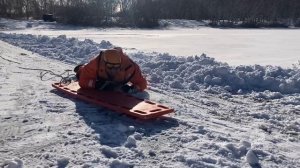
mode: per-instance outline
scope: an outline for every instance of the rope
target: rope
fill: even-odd
[[[1,58],[9,62],[16,63],[17,64],[21,64],[21,63],[14,61],[8,59],[3,57],[2,54],[2,52],[0,52],[1,56],[0,54],[0,58]]]
[[[48,81],[58,77],[62,79],[60,79],[60,85],[61,83],[66,84],[70,84],[71,82],[76,80],[76,78],[75,74],[71,74],[69,73],[73,70],[66,70],[62,73],[61,74],[57,74],[50,70],[45,69],[33,68],[18,67],[18,68],[26,70],[32,70],[41,71],[40,74],[40,79],[43,81]],[[47,74],[51,76],[51,77],[44,79],[46,78],[44,78]]]
[[[75,74],[71,74],[69,73],[73,70],[66,70],[62,73],[61,74],[57,74],[50,70],[45,69],[33,68],[29,68],[18,66],[18,68],[26,70],[30,70],[41,71],[40,74],[40,79],[43,81],[48,81],[53,79],[57,77],[61,78],[60,81],[60,85],[61,83],[65,84],[69,84],[73,81],[77,81],[76,76]],[[21,64],[21,63],[14,61],[8,59],[3,57],[2,54],[4,52],[0,51],[0,58],[1,58],[9,62],[15,63],[17,64]],[[46,78],[44,78],[47,74],[53,76],[45,79]]]

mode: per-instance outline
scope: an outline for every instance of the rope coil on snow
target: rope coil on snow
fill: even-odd
[[[43,81],[48,81],[53,79],[57,77],[61,78],[59,83],[68,84],[72,82],[72,80],[76,80],[76,76],[75,74],[71,74],[69,73],[73,70],[66,70],[62,73],[61,74],[57,74],[50,70],[44,69],[34,68],[30,68],[22,67],[18,66],[18,68],[28,70],[32,70],[41,71],[40,74],[40,79]],[[0,51],[0,58],[1,58],[9,62],[15,63],[17,64],[21,64],[21,63],[14,61],[11,60],[3,57],[2,54],[4,52]],[[46,74],[48,74],[52,76],[52,77],[45,79],[43,79]]]
[[[40,74],[40,79],[43,81],[48,81],[53,79],[57,77],[61,78],[60,81],[60,83],[67,84],[71,83],[73,79],[74,81],[76,78],[75,74],[71,74],[69,73],[73,70],[68,70],[68,69],[63,72],[64,73],[58,74],[53,72],[53,71],[45,69],[33,68],[18,67],[18,68],[28,70],[32,70],[41,71]],[[44,78],[47,74],[51,76],[51,77],[44,79],[46,78]]]

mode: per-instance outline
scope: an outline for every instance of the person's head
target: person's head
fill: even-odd
[[[110,49],[103,51],[103,60],[105,64],[105,68],[108,73],[113,76],[121,69],[121,65],[122,61],[121,56],[123,53],[121,48],[112,48],[114,49]]]

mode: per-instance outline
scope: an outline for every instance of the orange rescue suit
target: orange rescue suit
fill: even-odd
[[[93,58],[90,62],[80,67],[79,72],[78,72],[80,77],[79,80],[79,84],[81,88],[95,88],[95,84],[97,80],[102,80],[113,81],[121,84],[125,84],[129,82],[133,84],[139,91],[144,91],[147,87],[147,82],[145,78],[143,77],[140,69],[138,65],[134,62],[126,55],[122,53],[121,56],[121,66],[120,70],[116,75],[114,78],[111,78],[106,71],[105,64],[105,63],[102,56],[101,58],[102,51],[98,56]]]

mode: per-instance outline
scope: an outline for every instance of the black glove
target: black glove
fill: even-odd
[[[85,64],[80,64],[76,66],[73,71],[76,73],[79,71],[80,67],[81,67]]]
[[[78,81],[80,77],[79,70],[84,64],[81,64],[77,65],[74,69],[75,74],[76,72],[76,77]]]
[[[135,89],[137,88],[132,85],[131,86],[129,85],[123,85],[121,88],[122,91],[126,93],[130,93],[130,94],[135,93],[139,90]]]
[[[108,91],[112,91],[116,88],[116,84],[115,84],[112,82],[111,81],[99,80],[100,81],[96,81],[95,86],[96,89],[101,90]]]

